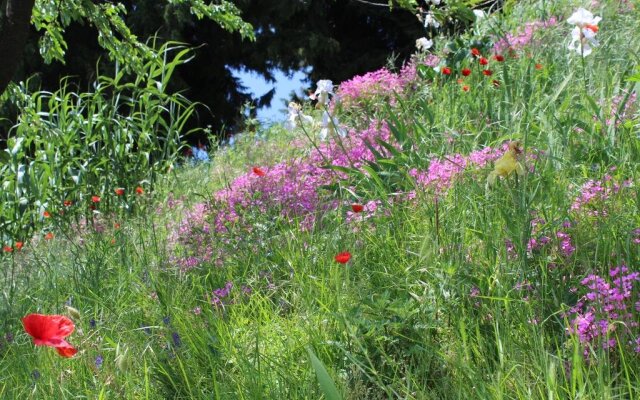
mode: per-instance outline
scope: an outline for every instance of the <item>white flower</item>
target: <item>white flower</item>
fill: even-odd
[[[601,21],[601,17],[596,17],[590,12],[583,8],[580,8],[574,12],[567,20],[568,23],[583,28],[589,25],[597,26],[597,24]]]
[[[318,100],[319,104],[323,104],[327,105],[329,102],[329,95],[334,95],[333,88],[333,84],[331,80],[321,80],[317,82],[317,88],[312,97],[310,98]]]
[[[433,41],[424,37],[423,37],[416,40],[416,48],[420,51],[425,51],[432,47],[433,45]]]
[[[436,29],[440,27],[440,24],[430,11],[425,15],[424,22],[424,27],[427,28],[431,25],[432,27]]]
[[[326,110],[323,114],[322,119],[320,135],[320,140],[326,140],[329,134],[330,130],[335,130],[339,136],[344,137],[346,136],[346,130],[339,126],[339,122],[337,117],[331,116]]]
[[[442,0],[431,0],[431,2],[432,4],[437,6],[440,5],[441,1]]]
[[[568,48],[575,51],[584,57],[592,53],[592,47],[599,46],[599,43],[595,37],[599,29],[597,24],[601,21],[601,17],[594,17],[592,13],[582,8],[580,8],[570,16],[567,22],[571,24],[576,25],[571,34],[572,40],[569,45]]]
[[[476,20],[480,20],[486,17],[486,13],[482,10],[478,10],[474,9],[473,12],[476,18]]]
[[[313,118],[302,113],[300,105],[294,102],[290,102],[288,106],[289,115],[287,120],[284,125],[285,129],[289,131],[293,131],[297,126],[298,122],[309,123],[313,122]]]

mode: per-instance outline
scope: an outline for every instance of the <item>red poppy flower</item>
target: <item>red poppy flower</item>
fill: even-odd
[[[462,85],[462,89],[464,92],[468,92],[470,89],[470,87],[468,85],[464,85],[463,87]]]
[[[50,232],[48,233],[43,237],[47,240],[50,240],[54,238],[54,234],[52,232]]]
[[[350,259],[351,258],[351,254],[348,252],[341,252],[335,256],[335,261],[342,264],[346,264]]]
[[[71,357],[77,353],[76,349],[64,339],[74,331],[75,327],[73,322],[67,317],[60,315],[29,314],[22,319],[23,326],[26,332],[33,337],[34,344],[37,346],[47,346],[54,347],[61,356],[66,357]]]
[[[447,67],[442,67],[441,72],[442,74],[446,75],[450,75],[452,71],[451,72],[451,68]]]
[[[72,201],[70,200],[64,200],[63,203],[63,205],[67,207],[72,205]]]
[[[481,53],[480,52],[477,48],[471,48],[471,54],[475,57],[476,57],[480,56]]]
[[[141,186],[137,186],[139,187],[136,187],[135,192],[136,190],[136,194],[140,195],[144,194],[144,190]]]
[[[538,63],[536,64],[535,65],[535,69],[537,70],[541,70],[543,69],[543,65]]]
[[[483,70],[482,73],[486,76],[490,76],[492,75],[492,71],[487,69],[488,70]]]
[[[256,175],[260,177],[262,177],[266,175],[266,172],[260,168],[258,167],[253,167],[252,170],[252,172]]]
[[[117,188],[115,189],[115,193],[117,196],[121,196],[124,195],[125,191],[125,189],[123,188]]]
[[[503,56],[499,54],[497,54],[493,56],[493,59],[499,62],[503,62],[505,60]]]
[[[48,218],[52,215],[47,211],[44,211],[43,213],[43,217]]]
[[[500,87],[501,83],[497,80],[493,80],[492,82],[493,86],[498,87]]]
[[[355,213],[359,213],[363,211],[364,209],[364,205],[355,203],[351,205],[352,211]]]
[[[12,252],[13,250],[14,249],[10,246],[6,246],[6,244],[3,248],[4,252]]]
[[[479,62],[480,65],[488,65],[489,62],[487,58],[483,57],[480,57]]]
[[[468,68],[463,68],[461,72],[464,77],[465,75],[465,77],[470,75],[472,71]]]
[[[118,222],[114,223],[114,227],[117,231],[118,228],[119,230],[121,226],[120,223],[116,223]]]
[[[22,243],[24,242],[19,241],[14,243],[15,247],[17,250],[21,250],[22,249],[24,244]]]
[[[101,200],[102,199],[98,196],[95,195],[91,197],[92,202],[95,203],[99,203]]]

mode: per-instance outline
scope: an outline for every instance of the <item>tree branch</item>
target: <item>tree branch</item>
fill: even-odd
[[[36,0],[7,0],[6,5],[5,12],[1,19],[0,26],[0,57],[3,61],[0,65],[0,94],[5,90],[12,78],[20,62],[22,55],[28,36],[32,11]]]

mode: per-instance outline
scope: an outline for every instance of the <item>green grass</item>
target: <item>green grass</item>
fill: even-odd
[[[564,22],[575,3],[521,2],[499,24],[509,29],[547,14],[560,16],[558,25],[536,34],[539,45],[528,46],[517,59],[492,65],[499,88],[476,73],[469,80],[473,91],[464,94],[454,79],[418,80],[416,89],[389,106],[372,100],[363,110],[345,110],[344,123],[362,128],[369,117],[389,121],[406,137],[404,150],[372,165],[369,175],[351,171],[339,187],[321,192],[325,198],[351,202],[350,189],[366,200],[382,200],[381,211],[370,218],[348,223],[344,206],[318,213],[318,224],[311,230],[300,229],[300,220],[280,218],[280,205],[244,213],[248,226],[209,236],[216,256],[189,272],[181,272],[174,256],[183,249],[169,246],[171,229],[194,204],[211,201],[214,193],[254,166],[268,166],[308,155],[317,127],[291,133],[277,127],[240,137],[234,148],[217,148],[210,164],[177,167],[158,179],[157,190],[140,198],[137,212],[99,214],[94,222],[104,226],[102,233],[70,222],[56,226],[54,240],[38,239],[0,260],[3,275],[0,335],[13,334],[13,340],[0,339],[0,399],[63,398],[376,399],[624,399],[640,397],[640,358],[621,336],[613,349],[586,346],[566,331],[572,316],[565,315],[583,293],[579,282],[589,274],[607,276],[611,268],[625,263],[631,271],[639,270],[640,246],[633,242],[632,231],[640,226],[640,193],[638,189],[640,146],[637,112],[620,125],[606,124],[614,95],[637,89],[630,79],[637,70],[639,11],[620,12],[620,2],[605,2],[593,13],[604,16],[598,35],[602,44],[585,60],[565,50],[571,27]],[[510,176],[491,188],[485,183],[492,166],[465,169],[442,196],[416,187],[408,172],[411,168],[427,168],[432,157],[469,153],[486,145],[498,146],[506,139],[520,139],[535,158],[525,162],[536,170],[521,177]],[[66,302],[79,311],[75,331],[68,339],[80,352],[71,359],[60,358],[51,348],[33,346],[19,319],[30,312],[69,315]],[[604,217],[570,210],[585,181],[602,178],[608,172],[616,183],[634,182],[591,210],[608,211]],[[533,234],[530,221],[537,216],[547,221],[539,228],[552,243],[527,256],[527,243]],[[231,293],[222,306],[211,305],[212,292],[233,281]],[[576,251],[568,257],[561,254],[557,232],[568,232]],[[415,199],[389,202],[398,191],[415,190]],[[354,256],[346,266],[333,261],[336,253],[347,250]],[[512,242],[515,255],[507,250],[505,240]],[[619,323],[611,338],[625,331]],[[631,297],[638,302],[638,282]],[[168,198],[182,200],[174,207]]]

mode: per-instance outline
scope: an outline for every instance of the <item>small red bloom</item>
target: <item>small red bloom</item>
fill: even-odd
[[[468,85],[464,85],[463,87],[462,85],[462,89],[464,92],[468,92],[470,89],[470,87]]]
[[[586,23],[585,28],[590,30],[594,33],[597,33],[599,31],[599,27],[596,25],[591,24],[587,24]]]
[[[441,72],[442,74],[446,75],[450,75],[452,73],[451,68],[447,67],[442,67]]]
[[[124,195],[125,191],[125,189],[123,188],[117,188],[115,189],[115,193],[117,196],[121,196]]]
[[[22,249],[24,244],[22,243],[24,242],[19,241],[17,242],[15,242],[15,247],[17,250],[21,250]]]
[[[141,186],[137,186],[139,187],[136,187],[135,192],[136,190],[136,194],[140,195],[144,194],[144,190]]]
[[[43,217],[46,218],[52,217],[51,216],[51,215],[48,211],[44,211],[43,213]]]
[[[477,48],[471,48],[471,54],[475,57],[479,57],[481,53],[480,52]]]
[[[470,70],[472,69],[467,68],[463,68],[461,72],[464,77],[465,75],[465,77],[470,75],[472,71]]]
[[[266,172],[260,168],[258,167],[253,167],[252,170],[252,172],[256,175],[260,177],[262,177],[266,175]]]
[[[483,57],[480,57],[479,62],[480,65],[488,65],[489,62],[487,58]]]
[[[120,229],[121,226],[120,223],[116,223],[118,222],[114,223],[114,229]]]
[[[52,232],[48,232],[44,237],[46,240],[50,240],[54,238],[54,234]]]
[[[351,205],[352,211],[355,213],[359,213],[363,211],[364,209],[364,205],[355,203]]]
[[[541,70],[543,69],[543,65],[538,63],[536,64],[535,65],[535,69],[537,70]]]
[[[348,252],[341,252],[335,256],[335,261],[342,264],[346,264],[350,259],[351,258],[351,254]]]
[[[72,205],[73,204],[71,200],[64,200],[63,203],[63,205],[67,207]]]
[[[76,349],[64,339],[74,331],[75,327],[73,322],[67,317],[60,315],[30,314],[21,319],[26,332],[33,337],[34,344],[37,346],[47,346],[54,347],[61,356],[66,357],[71,357],[77,353]]]
[[[493,59],[499,62],[503,62],[505,59],[502,55],[498,54],[497,54],[493,56]]]
[[[486,76],[490,76],[492,75],[492,71],[487,69],[488,70],[483,70],[482,73]]]
[[[14,249],[10,246],[5,245],[3,248],[4,252],[12,252],[13,250]]]
[[[498,87],[500,87],[501,84],[500,83],[498,80],[493,80],[492,82],[493,86]]]
[[[101,199],[99,196],[95,195],[91,197],[92,202],[94,203],[98,203],[102,200]]]

